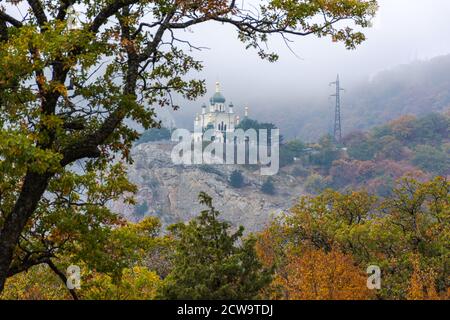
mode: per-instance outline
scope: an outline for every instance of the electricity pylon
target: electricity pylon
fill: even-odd
[[[330,83],[330,86],[335,84],[336,89],[336,93],[330,96],[335,97],[336,97],[335,115],[334,128],[334,139],[336,143],[340,143],[342,140],[342,136],[341,115],[341,107],[340,92],[345,90],[340,87],[340,84],[339,73],[335,82]]]

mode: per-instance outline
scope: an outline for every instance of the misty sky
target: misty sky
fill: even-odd
[[[353,85],[366,80],[380,71],[418,60],[425,60],[441,55],[450,54],[450,0],[378,0],[379,10],[371,28],[363,30],[368,39],[355,50],[347,51],[342,43],[333,43],[329,38],[303,37],[290,36],[290,46],[295,55],[288,49],[280,36],[275,35],[270,38],[269,49],[278,53],[281,57],[277,63],[262,61],[255,50],[245,50],[244,46],[237,38],[237,31],[231,26],[213,22],[199,24],[186,31],[181,31],[178,37],[191,41],[195,45],[210,48],[200,51],[191,52],[195,58],[203,62],[204,70],[191,76],[207,80],[208,94],[194,102],[175,98],[176,103],[182,108],[175,112],[165,109],[159,111],[162,118],[170,119],[175,118],[176,125],[188,128],[192,124],[193,116],[200,111],[201,104],[206,103],[214,90],[214,83],[219,80],[228,103],[233,101],[238,111],[246,105],[250,107],[251,116],[258,119],[261,113],[264,121],[278,122],[276,112],[273,118],[269,120],[267,110],[298,110],[298,114],[306,110],[312,111],[329,103],[328,96],[333,90],[327,85],[335,79],[337,72],[341,75],[342,84],[347,90],[345,94],[351,97]],[[238,2],[256,3],[260,0],[239,0]]]
[[[280,60],[276,63],[261,61],[254,50],[246,50],[237,38],[235,30],[231,27],[216,23],[202,24],[185,33],[185,38],[189,39],[196,45],[209,47],[209,49],[193,53],[196,58],[204,62],[204,70],[198,76],[207,80],[209,93],[205,97],[194,103],[182,100],[178,101],[184,110],[176,111],[181,115],[194,114],[200,110],[201,103],[206,102],[214,88],[214,83],[220,80],[225,98],[238,106],[249,105],[254,115],[258,113],[258,106],[266,108],[271,106],[275,108],[298,104],[300,108],[308,107],[300,105],[311,99],[320,99],[330,91],[328,83],[334,80],[337,73],[341,74],[343,86],[348,86],[361,80],[365,80],[382,70],[417,60],[422,60],[450,53],[450,43],[449,39],[450,29],[450,0],[379,0],[380,9],[371,29],[366,29],[367,41],[355,50],[347,51],[342,44],[332,43],[329,38],[318,39],[314,37],[290,37],[294,42],[290,44],[297,57],[289,50],[278,36],[271,37],[270,49],[280,53]]]

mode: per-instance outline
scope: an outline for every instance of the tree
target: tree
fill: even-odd
[[[310,155],[310,160],[312,164],[319,166],[328,172],[332,165],[333,161],[337,160],[340,156],[340,152],[336,147],[334,143],[334,137],[328,135],[321,138],[319,142],[320,147],[317,152]]]
[[[136,145],[149,142],[165,140],[170,140],[171,136],[171,133],[169,129],[165,128],[152,128],[150,129],[145,131],[139,138],[136,142]]]
[[[130,149],[139,134],[128,125],[132,119],[146,129],[159,125],[155,120],[153,106],[172,106],[172,94],[176,93],[188,99],[194,99],[205,92],[204,81],[188,79],[192,73],[201,69],[202,65],[187,53],[197,47],[181,39],[179,31],[211,20],[236,27],[240,39],[249,48],[257,48],[260,58],[275,61],[278,56],[263,49],[270,33],[283,36],[331,36],[334,41],[341,41],[349,48],[354,48],[365,39],[362,33],[339,22],[346,20],[357,26],[368,27],[377,7],[375,0],[342,0],[331,3],[320,1],[298,2],[264,1],[256,12],[238,6],[236,1],[214,0],[200,2],[193,0],[116,0],[104,1],[82,0],[20,0],[1,6],[0,11],[0,135],[3,144],[0,149],[1,169],[0,292],[7,277],[53,256],[52,251],[26,247],[26,253],[18,247],[19,242],[51,243],[52,232],[44,232],[45,238],[35,241],[28,227],[39,222],[43,215],[51,219],[56,212],[65,218],[64,210],[83,212],[86,217],[106,213],[104,201],[126,191],[123,185],[117,190],[98,188],[104,196],[85,204],[81,199],[101,182],[101,174],[112,170],[116,157],[131,162]],[[16,19],[14,6],[19,2],[29,14]],[[67,194],[67,190],[77,180],[77,189]]]
[[[357,170],[359,162],[355,161],[347,160],[338,160],[333,162],[333,166],[330,170],[330,177],[332,178],[333,186],[337,188],[341,188],[349,185],[355,182],[358,177],[358,170]],[[312,189],[311,188],[308,184],[308,189]],[[313,182],[308,182],[311,183]]]
[[[298,140],[292,140],[280,146],[280,166],[283,167],[291,164],[294,163],[295,158],[297,158],[303,155],[304,154],[305,144]]]
[[[43,264],[37,265],[30,268],[26,272],[18,273],[7,279],[4,290],[0,297],[6,299],[37,299],[42,300],[65,299],[132,299],[153,298],[160,283],[160,277],[167,274],[162,266],[169,250],[171,241],[164,237],[159,236],[160,223],[155,217],[148,217],[137,223],[126,223],[107,233],[105,237],[98,237],[98,232],[90,230],[93,235],[91,240],[88,236],[83,242],[76,241],[77,248],[66,248],[64,256],[58,255],[58,259],[54,263],[51,258]],[[81,275],[81,289],[67,289],[66,284],[67,278],[64,271],[70,264],[75,264],[80,267]]]
[[[275,188],[273,181],[273,179],[269,178],[262,184],[261,189],[261,191],[266,194],[270,195],[274,195],[276,193]]]
[[[160,291],[160,297],[170,299],[257,299],[260,290],[271,281],[271,271],[263,267],[257,258],[254,246],[256,240],[252,238],[243,238],[243,226],[233,233],[230,232],[231,225],[227,222],[218,221],[219,212],[213,207],[211,198],[202,192],[199,196],[200,203],[206,205],[207,209],[187,224],[182,223],[171,226],[170,230],[176,242],[174,247],[173,268],[171,272],[165,280]]]
[[[416,129],[419,135],[419,143],[424,144],[438,144],[444,139],[448,139],[449,135],[450,122],[450,118],[448,115],[436,113],[430,113],[416,120]]]
[[[298,255],[289,255],[284,277],[275,280],[275,283],[281,284],[287,298],[291,300],[365,300],[370,298],[371,294],[367,287],[367,275],[359,268],[355,265],[351,255],[346,255],[334,249],[329,252],[319,249],[311,249],[306,248]]]
[[[271,130],[276,129],[278,128],[272,123],[261,123],[256,120],[251,119],[246,117],[236,126],[236,129],[241,129],[245,131],[246,131],[250,129],[256,130],[257,138],[258,142],[260,138],[260,130],[266,130],[267,132],[267,142],[270,146],[271,142]],[[281,135],[280,137],[280,145],[282,142],[283,137]],[[248,155],[245,156],[248,157]]]
[[[244,118],[236,127],[236,129],[242,129],[245,131],[249,130],[250,129],[258,130],[260,127],[260,123],[256,120],[248,118]]]
[[[136,266],[130,269],[124,269],[120,280],[116,281],[110,276],[105,274],[94,274],[84,289],[83,287],[82,297],[87,300],[150,300],[156,297],[157,290],[162,281],[156,273],[145,268]]]
[[[441,299],[436,291],[436,274],[433,269],[430,269],[425,271],[420,269],[420,259],[417,255],[413,255],[411,258],[413,266],[413,273],[411,277],[410,284],[408,291],[408,300],[436,300]],[[446,295],[446,293],[443,294]]]
[[[71,299],[69,292],[65,285],[51,269],[47,265],[41,264],[31,268],[26,272],[21,273],[9,278],[6,282],[4,290],[0,295],[0,299],[5,300],[66,300]]]
[[[306,191],[312,194],[316,194],[320,193],[326,189],[329,185],[328,181],[323,177],[321,175],[313,173],[306,180],[304,186]]]
[[[239,170],[235,170],[231,173],[229,181],[230,185],[234,188],[242,188],[244,184],[244,178],[242,174]]]
[[[440,150],[431,146],[427,145],[418,145],[415,150],[415,154],[412,163],[422,169],[433,173],[439,175],[446,175],[450,170],[450,161],[448,155]]]
[[[141,266],[136,266],[132,268],[125,268],[118,279],[106,273],[94,272],[87,274],[83,274],[81,285],[81,289],[77,291],[77,295],[80,299],[87,300],[149,300],[155,298],[157,288],[161,283],[161,279],[156,273]],[[16,300],[69,300],[70,296],[65,284],[45,265],[33,266],[27,273],[22,273],[8,279],[5,286],[5,289],[0,297],[3,299]]]
[[[345,278],[352,277],[359,283],[357,270],[350,266],[355,265],[364,273],[369,265],[378,265],[382,271],[382,287],[375,295],[382,299],[433,299],[446,296],[450,286],[448,278],[448,263],[450,255],[448,240],[450,233],[450,185],[446,179],[439,177],[429,181],[421,183],[411,178],[404,178],[386,199],[380,199],[364,191],[341,193],[329,189],[315,197],[304,197],[288,212],[279,216],[258,236],[257,251],[265,265],[275,265],[275,280],[269,291],[270,296],[288,298],[287,294],[298,294],[297,298],[306,297],[308,285],[313,282],[321,292],[328,292],[334,282],[323,281],[319,284],[322,279],[328,279],[331,271],[326,265],[321,266],[322,261],[332,260],[339,261],[340,269],[336,266],[336,271],[346,269],[350,274],[340,273]],[[348,293],[356,291],[346,289],[340,292],[349,298]],[[319,273],[325,278],[315,278]],[[353,282],[347,281],[351,287]]]
[[[377,153],[379,147],[376,142],[369,135],[362,133],[352,133],[346,140],[346,146],[348,146],[348,153],[351,158],[358,160],[365,161],[371,160],[375,157],[376,151]]]
[[[387,136],[382,139],[381,138],[380,143],[382,143],[383,147],[377,156],[377,158],[391,159],[392,160],[398,161],[402,160],[406,158],[406,154],[404,145],[393,137],[391,136]]]
[[[141,217],[148,213],[149,208],[148,205],[147,201],[145,201],[140,204],[135,206],[134,210],[134,214]]]
[[[416,126],[416,122],[417,118],[415,116],[407,115],[399,118],[393,121],[389,124],[392,130],[393,135],[400,141],[407,143],[411,142],[415,140],[417,136]]]

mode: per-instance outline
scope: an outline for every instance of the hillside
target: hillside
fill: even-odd
[[[429,179],[434,176],[450,176],[450,118],[448,114],[431,113],[421,117],[403,116],[382,126],[376,127],[367,132],[355,131],[344,138],[342,146],[336,147],[329,138],[323,137],[318,144],[311,145],[313,152],[305,155],[294,166],[298,172],[311,172],[305,183],[306,190],[313,193],[320,192],[327,188],[344,191],[364,188],[370,192],[382,196],[389,195],[397,180],[406,175],[412,175],[422,180]]]
[[[366,81],[352,86],[345,83],[345,74],[342,74],[342,84],[346,89],[342,96],[342,105],[343,129],[346,134],[358,130],[366,130],[383,124],[405,115],[413,115],[420,116],[432,112],[443,112],[450,107],[450,72],[450,54],[425,61],[421,61],[405,65],[401,65],[379,73]],[[306,141],[314,141],[330,131],[332,127],[333,115],[333,101],[327,98],[331,91],[327,90],[328,84],[324,83],[324,91],[315,94],[315,99],[311,101],[305,101],[304,93],[298,92],[298,104],[294,105],[280,98],[276,122],[283,135],[290,138],[297,137]],[[254,109],[258,110],[258,119],[264,121],[274,121],[273,109],[259,108],[255,105]]]
[[[295,177],[282,172],[273,179],[277,192],[273,195],[264,194],[261,190],[262,185],[268,179],[259,175],[259,169],[255,172],[243,166],[207,165],[188,166],[174,165],[170,159],[170,155],[173,144],[167,141],[141,143],[133,149],[134,164],[129,169],[129,179],[139,186],[137,197],[138,206],[134,207],[116,203],[114,207],[115,211],[121,212],[131,220],[137,220],[146,215],[151,215],[159,217],[164,225],[189,220],[198,214],[203,207],[197,200],[198,194],[202,191],[206,192],[214,199],[216,207],[223,211],[223,218],[230,221],[235,225],[244,225],[248,231],[260,230],[269,219],[271,215],[291,207],[297,198],[304,193],[302,184]],[[230,187],[229,178],[232,172],[239,169],[244,177],[244,186],[240,188]]]
[[[351,90],[347,98],[348,105],[346,112],[347,128],[358,129],[364,129],[390,121],[404,115],[422,115],[432,112],[441,112],[450,106],[450,75],[448,71],[450,67],[450,54],[427,61],[416,62],[411,64],[399,66],[393,69],[380,73],[371,80]]]
[[[198,194],[203,191],[209,194],[215,201],[217,208],[225,208],[223,215],[224,219],[231,221],[235,226],[242,225],[249,231],[256,231],[262,229],[271,216],[291,207],[301,195],[319,193],[328,188],[343,191],[355,190],[363,188],[372,193],[381,196],[389,196],[397,180],[407,175],[411,175],[423,181],[437,175],[450,176],[450,117],[445,114],[431,113],[422,117],[405,116],[366,132],[356,131],[346,136],[342,146],[336,146],[326,135],[316,144],[304,144],[296,140],[292,140],[283,144],[281,148],[281,171],[271,180],[275,191],[273,195],[262,192],[262,187],[268,178],[259,176],[259,171],[246,166],[212,165],[182,166],[173,164],[170,155],[173,145],[169,140],[147,139],[151,142],[141,142],[133,148],[134,163],[129,169],[129,179],[138,186],[137,206],[126,206],[120,203],[115,203],[114,210],[123,213],[129,220],[139,220],[146,215],[158,216],[164,225],[190,220],[201,210],[201,206],[197,201]],[[243,186],[237,188],[230,185],[230,177],[235,170],[241,171],[244,179]],[[153,132],[151,137],[160,137],[159,132]]]

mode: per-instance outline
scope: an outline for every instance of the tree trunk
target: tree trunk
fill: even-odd
[[[47,187],[51,174],[43,174],[43,175],[31,172],[28,172],[25,178],[20,195],[11,213],[6,218],[3,226],[0,232],[0,294],[3,290],[4,286],[12,260],[13,260],[14,251],[19,240],[20,235],[36,208]]]

